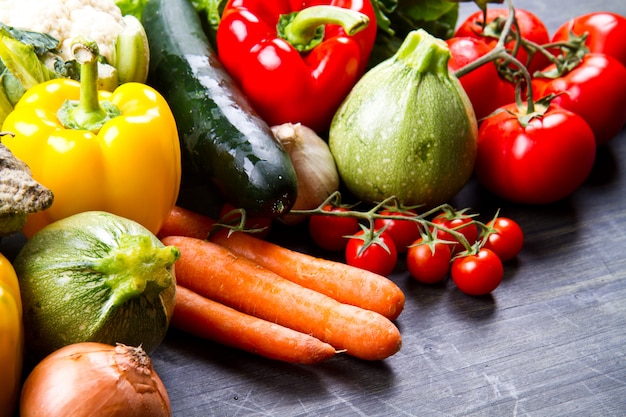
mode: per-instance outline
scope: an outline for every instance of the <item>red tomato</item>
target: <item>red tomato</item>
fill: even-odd
[[[444,212],[435,217],[432,222],[440,225],[448,229],[453,229],[457,232],[461,233],[466,239],[470,245],[473,245],[476,241],[478,237],[478,228],[473,221],[471,216],[466,215],[462,213],[450,213]],[[437,229],[436,237],[441,240],[454,242],[458,240],[451,234],[441,229]],[[465,248],[460,242],[450,246],[453,254],[463,251]]]
[[[457,258],[452,262],[451,271],[451,275],[452,279],[458,288],[466,294],[479,296],[488,294],[495,290],[501,282],[503,277],[504,272],[502,262],[495,253],[488,249],[482,248],[478,253]]]
[[[536,15],[529,11],[518,8],[515,11],[515,17],[518,23],[521,37],[528,40],[541,45],[548,43],[550,40],[549,33],[546,26]],[[471,15],[458,26],[455,36],[460,37],[474,37],[484,40],[492,49],[497,43],[497,37],[487,35],[483,28],[483,12],[480,10]],[[528,67],[530,73],[541,69],[548,65],[550,61],[544,55],[537,53],[533,57]],[[486,23],[488,24],[499,18],[505,19],[509,13],[508,8],[488,8],[487,11]],[[520,47],[517,52],[516,57],[522,64],[527,65],[528,54],[524,49]],[[515,41],[511,40],[504,45],[508,50],[512,51],[515,46]]]
[[[521,250],[523,245],[524,237],[522,229],[514,220],[503,217],[499,217],[487,223],[487,227],[494,229],[488,236],[483,247],[492,251],[504,262],[513,259]]]
[[[543,78],[534,78],[533,83],[533,91],[536,99],[551,94],[564,93],[557,96],[552,102],[583,117],[587,122],[594,133],[598,146],[607,143],[626,125],[626,68],[613,57],[603,54],[592,53],[584,56],[580,64],[566,74],[552,80]],[[545,69],[546,72],[554,69],[556,65],[552,64]]]
[[[272,219],[268,217],[252,216],[248,216],[247,213],[244,227],[249,230],[258,229],[259,231],[254,233],[254,237],[263,238],[267,237],[271,228]],[[234,206],[228,203],[224,203],[220,212],[220,221],[227,224],[238,224],[241,220],[241,214],[238,212],[231,212],[236,209]]]
[[[442,281],[446,276],[450,268],[451,256],[450,245],[444,243],[434,242],[432,245],[424,241],[422,237],[415,241],[413,246],[409,247],[407,254],[407,267],[412,277],[421,283],[432,284]]]
[[[596,53],[603,53],[614,57],[626,67],[626,17],[610,12],[594,12],[575,17],[569,20],[559,27],[553,35],[552,40],[554,42],[568,41],[570,34],[581,35],[587,32],[587,37],[585,43],[591,52]]]
[[[373,272],[383,276],[389,275],[393,270],[397,262],[397,251],[393,240],[389,234],[383,232],[378,235],[377,239],[364,248],[366,241],[358,237],[353,237],[349,239],[345,250],[346,264]],[[365,232],[361,230],[354,236],[363,236]],[[381,241],[387,248],[380,244]]]
[[[314,243],[321,248],[330,251],[340,251],[344,250],[348,242],[347,236],[353,235],[360,230],[358,220],[353,217],[343,217],[331,215],[312,215],[309,220],[309,233]],[[341,211],[345,212],[349,210],[342,207],[338,207],[330,205],[326,205],[322,210],[327,211]]]
[[[459,79],[473,106],[477,119],[482,119],[500,107],[515,101],[515,89],[514,85],[500,77],[495,64],[491,62],[479,67],[464,75]],[[451,54],[448,65],[453,72],[462,68],[488,53],[492,48],[483,41],[473,37],[454,37],[446,40]]]
[[[398,253],[403,253],[407,252],[407,247],[420,237],[420,224],[417,222],[409,220],[391,219],[376,219],[374,223],[374,228],[378,230],[386,226],[385,232],[389,234],[394,241]],[[407,216],[408,218],[412,215],[416,216],[417,214],[412,211],[407,211],[413,214],[386,209],[381,211],[379,214],[384,215]]]
[[[535,117],[524,127],[515,115],[509,112],[518,112],[516,105],[512,104],[503,111],[484,120],[480,127],[475,167],[476,177],[482,185],[493,193],[512,202],[532,204],[544,204],[559,200],[570,194],[582,184],[589,174],[594,163],[596,147],[593,132],[583,118],[558,106],[551,105],[542,117]]]

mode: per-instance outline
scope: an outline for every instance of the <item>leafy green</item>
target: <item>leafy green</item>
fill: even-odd
[[[191,0],[191,3],[195,9],[204,19],[203,25],[206,33],[212,45],[216,48],[215,36],[220,22],[222,13],[227,2],[227,0]]]
[[[59,45],[59,40],[47,34],[23,29],[19,29],[0,23],[0,30],[5,32],[8,35],[14,39],[28,45],[32,45],[35,55],[43,55],[48,52],[55,51]]]
[[[123,15],[131,15],[135,17],[140,20],[145,6],[148,0],[116,0],[115,3],[120,9]]]
[[[377,15],[378,34],[369,62],[369,68],[393,55],[409,32],[420,28],[439,38],[446,39],[453,35],[458,18],[459,3],[452,0],[371,0]]]
[[[56,77],[55,73],[46,67],[40,59],[38,54],[56,50],[59,42],[47,35],[30,31],[24,31],[0,24],[0,123],[2,123],[15,104],[27,89],[35,85]]]
[[[412,30],[423,28],[427,25],[439,28],[437,33],[430,33],[443,38],[450,37],[453,33],[458,15],[458,2],[449,0],[371,0],[377,14],[377,23],[380,30],[389,35],[395,35],[403,38]],[[434,22],[439,22],[437,26],[433,25]]]

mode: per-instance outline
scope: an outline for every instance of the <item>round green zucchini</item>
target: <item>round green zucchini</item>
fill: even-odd
[[[134,221],[105,212],[93,211],[76,214],[48,225],[28,240],[15,258],[14,265],[19,281],[22,298],[26,348],[30,356],[39,359],[68,344],[89,341],[113,344],[118,342],[134,346],[142,346],[147,353],[153,351],[165,336],[175,304],[175,286],[174,263],[181,256],[177,248],[164,246],[150,231]]]

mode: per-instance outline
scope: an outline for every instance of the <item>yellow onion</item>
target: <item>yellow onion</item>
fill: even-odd
[[[84,417],[88,416],[127,417],[152,417],[171,416],[170,400],[164,385],[152,366],[149,356],[141,347],[133,347],[119,344],[115,346],[92,342],[82,342],[66,346],[50,354],[37,364],[27,378],[23,386],[20,402],[20,417],[44,416],[49,417]]]
[[[296,210],[308,210],[315,209],[339,188],[339,176],[334,159],[326,142],[311,129],[299,123],[286,123],[271,127],[274,136],[282,144],[289,156],[296,172],[298,189],[296,201],[291,209]],[[302,221],[306,217],[292,214],[287,214],[279,219],[286,224],[296,224]]]

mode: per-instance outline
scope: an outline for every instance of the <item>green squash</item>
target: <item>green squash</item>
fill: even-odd
[[[121,343],[133,346],[141,346],[147,352],[151,352],[159,345],[165,336],[175,304],[175,286],[174,263],[181,256],[177,248],[164,246],[159,239],[148,230],[134,221],[105,212],[93,211],[77,214],[53,223],[42,229],[26,242],[13,263],[19,280],[23,303],[26,348],[29,354],[38,359],[68,344],[91,341],[110,344]]]
[[[471,104],[458,79],[448,72],[449,49],[445,43],[421,29],[409,33],[395,55],[369,70],[354,87],[336,113],[329,130],[329,146],[334,157],[341,178],[349,191],[362,201],[379,202],[394,195],[405,205],[435,206],[446,202],[462,189],[473,173],[478,138],[476,118]]]

